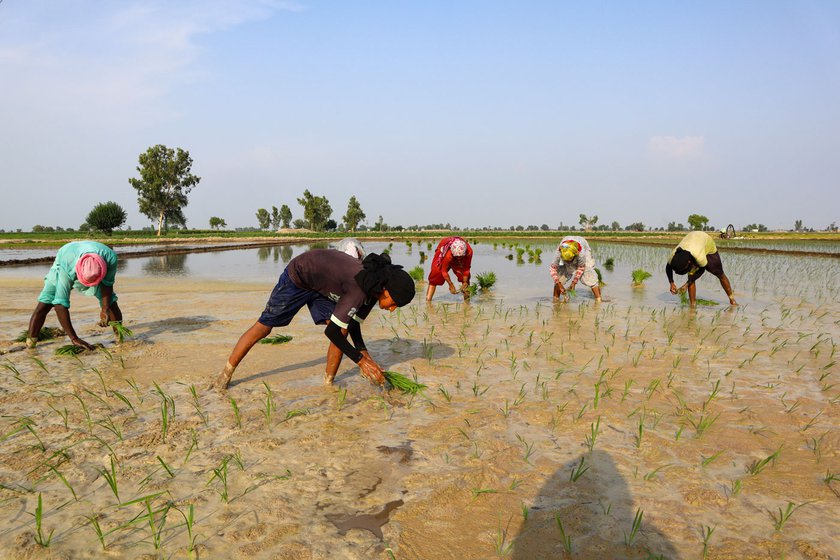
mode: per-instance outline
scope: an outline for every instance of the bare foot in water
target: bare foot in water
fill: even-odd
[[[208,390],[225,391],[228,387],[235,369],[235,368],[227,364],[208,388]]]

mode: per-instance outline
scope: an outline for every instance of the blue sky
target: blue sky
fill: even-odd
[[[796,218],[819,230],[840,219],[840,7],[835,1],[675,2],[563,2],[557,1],[361,2],[242,0],[65,0],[3,0],[0,11],[0,229],[29,228],[36,224],[78,227],[95,203],[113,199],[125,208],[134,229],[151,223],[137,211],[136,194],[129,184],[141,152],[157,143],[189,150],[201,180],[185,210],[190,227],[206,227],[211,215],[224,218],[229,226],[256,226],[255,210],[288,203],[296,219],[303,213],[296,201],[305,189],[328,198],[339,222],[351,195],[357,196],[372,225],[380,214],[390,224],[450,223],[464,227],[577,224],[579,213],[598,214],[601,223],[640,221],[655,228],[700,212],[717,227],[762,222],[770,227],[791,228]]]

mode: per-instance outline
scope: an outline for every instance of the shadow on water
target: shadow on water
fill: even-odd
[[[611,455],[603,451],[595,450],[563,466],[548,480],[534,500],[523,529],[515,539],[511,558],[515,560],[533,560],[563,558],[659,558],[675,560],[680,558],[676,550],[664,534],[648,523],[643,513],[640,527],[629,545],[625,543],[632,532],[637,511],[627,484],[619,472]],[[571,540],[571,555],[567,555],[557,519],[562,523],[564,532]],[[579,466],[581,459],[585,461],[582,469],[589,468],[573,483],[570,474]]]
[[[182,334],[204,329],[219,319],[209,316],[187,316],[172,318],[151,322],[134,324],[130,324],[131,329],[141,334],[143,338],[151,339],[158,335],[166,333]]]

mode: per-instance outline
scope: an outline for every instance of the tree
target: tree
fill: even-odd
[[[614,220],[611,224],[611,228],[613,231],[617,231],[621,229],[619,222],[615,221]]]
[[[799,232],[802,231],[803,227],[803,221],[800,219],[799,219],[795,221],[795,228],[794,226],[795,231]]]
[[[360,204],[354,195],[349,200],[346,214],[341,218],[349,231],[355,232],[358,225],[366,219],[366,215],[361,208]]]
[[[690,214],[687,219],[689,226],[694,230],[698,230],[703,231],[705,225],[709,220],[706,216],[697,214]]]
[[[303,198],[298,198],[297,201],[304,209],[304,220],[309,223],[309,228],[316,231],[323,231],[332,213],[332,209],[327,198],[322,196],[313,196],[308,189],[303,192]]]
[[[292,213],[290,209],[287,205],[283,204],[280,209],[280,217],[282,224],[283,228],[290,228],[290,223],[292,219]]]
[[[309,223],[302,219],[294,219],[293,224],[294,228],[299,229],[308,229],[309,227]]]
[[[209,224],[211,229],[226,229],[226,222],[224,219],[214,216],[209,219]]]
[[[188,203],[187,195],[200,181],[200,177],[190,173],[193,161],[188,152],[179,148],[175,150],[160,144],[149,148],[139,156],[139,165],[136,169],[140,174],[140,178],[129,178],[129,183],[137,190],[139,209],[141,213],[158,222],[157,235],[160,236],[164,223],[187,224],[182,210]]]
[[[590,230],[598,221],[598,216],[594,215],[588,218],[585,214],[579,214],[579,224],[584,227],[586,231]]]
[[[644,231],[645,227],[643,223],[641,222],[635,222],[625,227],[626,232],[627,231]]]
[[[280,212],[276,206],[272,206],[271,217],[271,226],[274,231],[278,230],[280,225],[281,219]]]
[[[666,229],[670,232],[679,231],[683,231],[685,230],[685,226],[681,223],[677,224],[676,222],[672,221],[670,221]]]
[[[545,231],[549,231],[550,228],[549,227],[547,224],[543,224],[540,226],[540,230]]]
[[[92,228],[110,235],[114,229],[118,228],[124,224],[127,218],[125,210],[116,202],[109,201],[104,203],[97,204],[89,213],[86,219],[86,223]]]
[[[328,231],[334,231],[337,229],[338,225],[333,219],[328,219],[325,225],[325,229]]]
[[[750,224],[743,227],[741,231],[747,231],[749,232],[754,231],[761,232],[765,232],[767,231],[767,227],[763,224]]]
[[[267,229],[269,226],[271,221],[271,217],[268,211],[264,208],[259,208],[256,215],[260,229]]]

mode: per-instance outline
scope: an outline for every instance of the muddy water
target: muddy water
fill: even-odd
[[[342,365],[333,387],[321,386],[326,339],[303,313],[283,332],[295,338],[284,346],[256,346],[240,368],[226,397],[203,391],[239,335],[253,323],[284,260],[239,250],[234,262],[202,260],[216,255],[188,255],[180,274],[143,268],[143,259],[130,260],[118,279],[120,301],[136,339],[118,347],[95,325],[96,309],[85,297],[72,300],[76,326],[88,341],[105,343],[110,352],[71,358],[53,356],[60,341],[3,356],[0,480],[0,545],[5,557],[186,557],[192,545],[203,558],[389,558],[518,558],[563,558],[566,546],[579,558],[701,558],[705,531],[709,558],[838,558],[840,472],[837,365],[839,274],[837,263],[724,254],[723,259],[741,305],[685,310],[668,291],[661,269],[664,249],[595,245],[611,302],[598,305],[582,289],[569,305],[551,302],[547,245],[540,265],[516,262],[514,251],[479,243],[473,271],[495,270],[498,286],[466,303],[440,292],[431,306],[419,301],[392,314],[374,311],[363,329],[372,355],[390,369],[413,375],[428,386],[424,396],[406,397],[372,388],[348,362]],[[40,284],[37,273],[0,277],[0,339],[9,340],[25,325]],[[40,547],[33,515],[40,492],[43,502],[42,534],[55,530],[48,551]],[[419,261],[418,247],[393,245],[394,260],[411,268]],[[715,278],[700,280],[699,296],[726,302]],[[629,288],[630,270],[641,267],[656,273],[642,289]],[[106,481],[114,456],[119,499]],[[248,271],[248,283],[229,281],[236,269]],[[183,520],[193,506],[192,538]],[[601,266],[610,255],[617,263],[611,273]],[[105,553],[90,518],[100,523]]]

